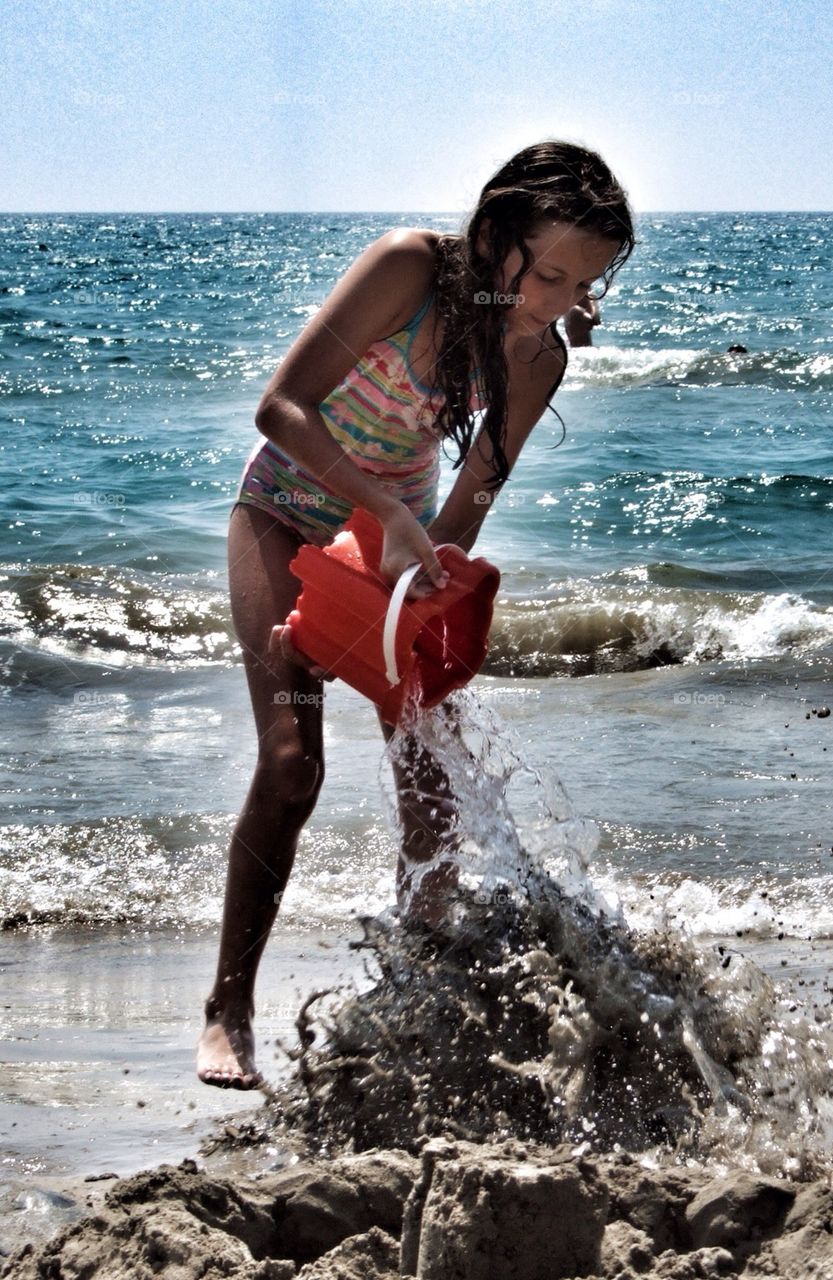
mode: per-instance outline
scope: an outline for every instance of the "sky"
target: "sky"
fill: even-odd
[[[601,152],[640,212],[732,210],[830,210],[833,206],[833,8],[829,0],[379,0],[0,0],[0,212],[342,211],[467,212],[492,173],[518,149],[545,138],[564,138]]]

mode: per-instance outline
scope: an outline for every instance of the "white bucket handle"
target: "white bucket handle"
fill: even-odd
[[[399,620],[407,591],[413,579],[424,566],[421,562],[417,562],[404,570],[393,589],[385,620],[383,632],[383,653],[386,671],[386,678],[391,686],[398,684],[401,678],[397,668],[395,644]],[[449,543],[435,546],[435,551],[443,547],[458,545]]]

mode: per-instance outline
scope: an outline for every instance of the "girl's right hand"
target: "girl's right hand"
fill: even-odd
[[[380,573],[392,588],[405,570],[417,562],[423,565],[423,570],[415,575],[408,587],[405,599],[422,599],[438,588],[445,587],[451,575],[440,564],[433,545],[426,531],[413,514],[404,504],[399,504],[392,512],[381,519],[384,531],[383,549],[380,564]]]
[[[290,627],[285,623],[273,627],[268,641],[267,663],[273,658],[281,657],[286,661],[302,668],[316,678],[331,681],[335,679],[334,675],[308,658],[296,648],[292,642]]]

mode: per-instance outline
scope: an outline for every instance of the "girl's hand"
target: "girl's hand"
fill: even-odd
[[[324,668],[311,661],[294,646],[291,639],[291,628],[285,624],[274,626],[270,635],[268,650],[269,658],[278,656],[308,671],[311,676],[330,681],[335,680],[335,675],[327,672]]]
[[[427,532],[408,508],[401,504],[388,515],[382,518],[384,537],[380,568],[381,574],[392,588],[405,569],[417,562],[423,564],[423,570],[417,573],[409,585],[405,599],[419,599],[446,585],[451,575],[442,568]]]

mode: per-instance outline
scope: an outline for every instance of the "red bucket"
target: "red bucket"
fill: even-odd
[[[437,558],[450,575],[446,585],[420,599],[404,601],[405,592],[422,565],[409,566],[392,590],[379,573],[384,533],[380,522],[364,508],[355,507],[350,519],[327,547],[304,544],[288,567],[303,581],[303,589],[286,620],[293,644],[301,653],[374,701],[384,721],[395,726],[406,702],[413,693],[425,709],[438,705],[449,692],[468,683],[485,661],[495,598],[501,578],[498,569],[482,557],[471,559],[455,544],[435,545]]]

